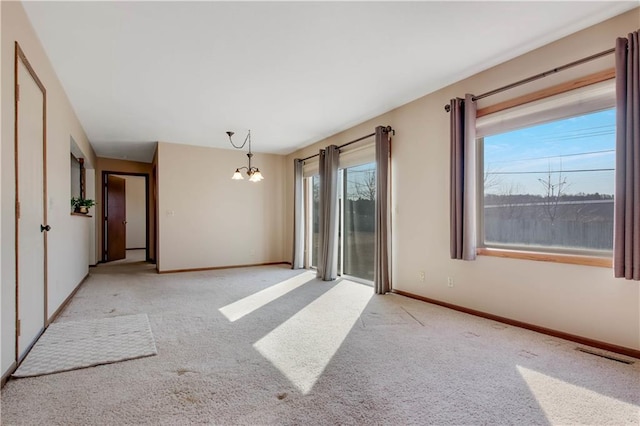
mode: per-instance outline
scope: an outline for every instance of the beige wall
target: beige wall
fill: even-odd
[[[149,255],[152,259],[156,260],[155,245],[155,212],[156,204],[153,189],[155,184],[153,174],[153,164],[146,163],[98,157],[96,169],[96,216],[98,216],[98,220],[96,220],[96,253],[98,260],[102,260],[103,251],[102,247],[103,235],[103,214],[102,210],[103,190],[103,172],[112,172],[116,174],[147,174],[149,177],[148,183],[149,197],[148,201],[150,218],[147,224],[149,231]]]
[[[2,93],[1,104],[1,184],[0,201],[2,206],[0,259],[1,267],[1,334],[0,367],[4,375],[15,360],[15,225],[14,202],[15,193],[14,164],[14,43],[18,41],[28,60],[47,90],[47,154],[46,158],[48,194],[46,206],[48,215],[48,221],[52,228],[48,235],[48,316],[52,315],[66,298],[88,273],[90,246],[93,231],[90,218],[70,216],[70,169],[69,165],[70,135],[76,142],[91,169],[95,163],[95,155],[52,67],[24,12],[21,3],[2,1],[1,6],[1,57],[0,84]]]
[[[287,195],[285,213],[289,224],[292,220],[292,159],[304,157],[331,143],[340,144],[373,131],[375,125],[391,125],[397,130],[392,149],[392,276],[394,288],[415,294],[544,327],[638,350],[640,346],[640,283],[614,279],[611,269],[480,256],[476,262],[453,261],[449,259],[449,115],[442,109],[449,99],[469,93],[479,94],[503,85],[613,47],[616,38],[638,29],[640,21],[640,8],[635,10],[573,35],[457,83],[288,156],[286,162]],[[604,59],[561,73],[501,96],[488,98],[480,103],[480,107],[613,66],[613,55]],[[290,227],[286,227],[285,247],[289,258],[292,238]],[[453,277],[455,286],[449,289],[446,284],[447,277]],[[419,271],[426,271],[426,282],[420,282]]]
[[[230,180],[234,169],[246,163],[246,151],[207,148],[161,142],[158,146],[157,168],[158,178],[158,197],[159,245],[158,268],[160,272],[174,270],[278,262],[285,260],[283,244],[284,206],[284,156],[255,153],[253,164],[259,167],[266,179],[258,183]]]
[[[145,181],[144,177],[136,176],[122,176],[126,181],[126,249],[135,249],[146,248],[146,194]]]

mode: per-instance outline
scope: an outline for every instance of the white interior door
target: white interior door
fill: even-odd
[[[45,252],[46,232],[41,230],[41,225],[46,225],[46,219],[44,201],[45,194],[44,175],[44,93],[32,76],[22,60],[18,60],[18,73],[19,97],[17,114],[18,126],[16,154],[17,158],[17,248],[17,317],[19,321],[17,328],[17,356],[20,361],[45,327],[46,290]]]

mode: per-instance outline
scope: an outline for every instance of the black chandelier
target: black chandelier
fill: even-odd
[[[260,171],[257,167],[252,166],[251,162],[253,155],[251,151],[251,133],[249,129],[247,136],[241,146],[237,146],[233,143],[232,138],[235,132],[229,131],[226,132],[233,147],[237,149],[243,149],[248,141],[248,148],[249,150],[247,154],[248,160],[248,166],[243,166],[236,169],[232,177],[233,180],[243,180],[244,178],[240,170],[246,169],[246,173],[249,178],[249,181],[254,182],[258,182],[264,179]]]

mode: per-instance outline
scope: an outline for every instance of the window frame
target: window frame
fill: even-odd
[[[84,158],[78,157],[71,152],[70,155],[71,193],[72,192],[71,196],[73,197],[86,198],[86,173],[84,163]],[[74,187],[73,180],[77,178],[78,186],[78,194],[74,193],[73,188]],[[75,176],[73,163],[77,164],[77,169],[78,171],[77,176]]]
[[[484,215],[484,135],[476,140],[478,154],[477,159],[476,185],[477,193],[477,248],[476,253],[481,256],[488,256],[526,260],[541,261],[611,268],[613,263],[612,258],[612,251],[564,249],[560,247],[540,247],[540,249],[528,246],[492,244],[488,245],[485,242]],[[608,80],[612,80],[615,76],[615,69],[609,69],[604,71],[546,89],[531,93],[484,108],[477,110],[477,118],[503,111],[532,102],[561,94]],[[596,109],[591,112],[599,111]]]

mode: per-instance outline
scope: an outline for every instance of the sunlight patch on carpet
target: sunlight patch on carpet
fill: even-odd
[[[298,388],[303,394],[307,394],[312,388],[341,345],[367,305],[373,294],[371,287],[343,280],[253,345],[268,360]]]
[[[640,406],[607,396],[590,389],[555,378],[521,366],[516,367],[551,424],[563,423],[568,418],[574,419],[575,423],[584,424],[609,424],[612,419],[627,418],[630,424],[636,424],[640,418]]]
[[[264,306],[315,278],[315,272],[308,271],[301,274],[281,282],[221,308],[218,310],[232,322],[237,320]]]
[[[147,314],[138,314],[101,319],[52,323],[36,343],[25,359],[13,375],[13,377],[29,377],[55,373],[149,356],[158,354]]]

